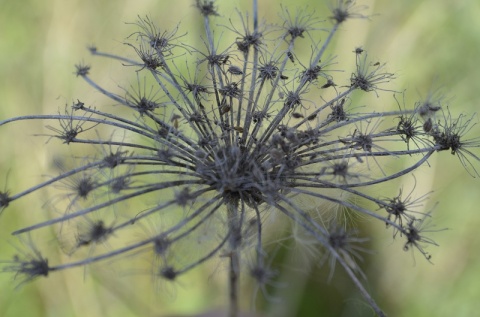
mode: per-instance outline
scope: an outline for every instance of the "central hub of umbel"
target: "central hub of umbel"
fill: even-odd
[[[264,172],[254,159],[250,157],[251,153],[246,152],[237,146],[224,146],[209,154],[202,158],[198,158],[197,171],[207,183],[213,187],[219,192],[224,195],[224,198],[229,201],[243,201],[249,204],[259,204],[263,201],[261,188],[263,181],[262,182]]]

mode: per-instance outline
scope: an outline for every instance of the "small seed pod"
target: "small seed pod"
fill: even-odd
[[[228,72],[232,74],[233,75],[243,75],[243,72],[239,67],[231,65],[228,69]]]

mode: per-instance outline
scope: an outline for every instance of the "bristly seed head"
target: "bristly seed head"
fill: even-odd
[[[213,0],[196,0],[196,6],[197,8],[204,17],[205,15],[205,17],[213,15],[213,16],[217,16],[219,15],[215,6],[215,1]]]
[[[160,269],[159,274],[162,277],[168,280],[172,281],[176,279],[177,275],[177,273],[173,267],[169,266],[168,266]]]
[[[93,243],[99,243],[105,241],[108,237],[114,230],[110,227],[106,227],[102,220],[91,222],[93,221],[87,221],[88,224],[84,225],[79,231],[77,235],[77,247],[87,246]]]
[[[77,76],[83,76],[81,77],[88,75],[91,67],[88,65],[81,63],[76,65],[75,64],[76,71],[77,72],[75,72]]]
[[[8,206],[11,200],[10,196],[8,191],[0,191],[0,213]]]
[[[171,282],[210,259],[229,260],[230,301],[235,301],[245,258],[251,259],[250,273],[262,291],[274,276],[275,268],[270,269],[266,245],[271,245],[264,220],[271,217],[288,219],[299,233],[295,237],[308,236],[323,253],[332,268],[339,262],[378,315],[385,316],[359,280],[365,276],[356,263],[366,249],[361,246],[368,238],[359,238],[356,224],[345,221],[344,211],[375,221],[393,231],[393,238],[404,238],[404,249],[417,249],[429,260],[423,245],[436,243],[424,236],[430,232],[424,222],[431,215],[414,210],[425,197],[414,199],[396,192],[388,198],[378,197],[378,187],[396,183],[399,178],[428,163],[431,156],[446,150],[457,156],[470,174],[480,176],[474,166],[480,158],[473,150],[480,147],[480,139],[464,137],[474,125],[473,118],[463,116],[453,119],[447,107],[442,109],[443,99],[435,93],[409,107],[385,96],[385,84],[394,79],[394,75],[385,71],[385,64],[368,60],[364,47],[349,48],[350,58],[356,62],[353,70],[343,69],[342,62],[326,55],[336,34],[350,18],[365,18],[352,0],[337,0],[325,29],[310,8],[293,13],[283,7],[278,26],[259,22],[257,0],[252,15],[241,13],[226,26],[212,22],[212,17],[219,15],[214,0],[196,0],[194,5],[201,13],[204,33],[198,46],[186,43],[178,34],[179,25],[169,31],[158,28],[150,17],[140,18],[133,25],[139,29],[127,38],[127,45],[134,50],[133,58],[114,55],[90,47],[91,55],[120,61],[114,65],[130,67],[137,83],[109,91],[90,77],[91,68],[83,63],[77,64],[75,74],[118,107],[92,107],[78,100],[59,114],[18,117],[0,122],[0,126],[13,121],[42,120],[57,122],[57,127],[47,124],[49,142],[53,137],[78,150],[74,167],[60,168],[61,172],[37,185],[14,194],[6,190],[0,191],[0,212],[33,192],[59,188],[66,192],[51,201],[51,208],[62,212],[43,214],[48,218],[15,231],[14,235],[48,231],[57,232],[73,241],[73,252],[87,245],[88,252],[74,252],[79,259],[53,267],[36,249],[31,255],[18,256],[4,268],[28,281],[51,272],[113,259],[133,258],[144,251],[154,259],[148,272]],[[369,92],[382,99],[382,111],[370,104],[358,105],[358,95]],[[77,220],[87,220],[76,230],[65,230],[63,226]],[[391,164],[397,158],[409,158],[405,164]],[[310,58],[305,58],[303,43],[310,47]],[[102,155],[89,154],[88,149],[97,150],[102,149]],[[387,104],[397,102],[395,110],[387,110]],[[352,75],[344,79],[338,74],[346,71]],[[148,233],[139,239],[138,230]],[[109,248],[96,248],[99,243]],[[45,226],[55,230],[39,230]]]
[[[28,239],[28,244],[29,250],[22,250],[18,249],[19,254],[15,254],[12,261],[4,261],[5,266],[3,268],[3,272],[10,272],[14,273],[15,279],[20,278],[20,282],[18,286],[36,279],[40,277],[47,277],[51,271],[53,271],[56,269],[49,266],[48,258],[43,257],[39,250],[38,251],[34,245],[30,236]]]

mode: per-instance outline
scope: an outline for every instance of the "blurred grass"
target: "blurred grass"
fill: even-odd
[[[115,62],[92,59],[85,48],[90,43],[113,53],[133,55],[123,43],[125,37],[136,30],[125,22],[135,22],[137,15],[149,14],[161,27],[173,28],[180,20],[180,34],[188,30],[188,38],[194,40],[201,24],[190,0],[172,1],[118,1],[0,0],[0,119],[32,113],[54,113],[76,98],[99,107],[112,104],[74,76],[74,64],[80,61],[93,62],[93,75],[101,84],[111,87],[130,84]],[[441,247],[429,248],[435,264],[431,265],[418,254],[404,253],[400,242],[392,242],[391,236],[380,223],[370,227],[380,239],[374,241],[377,252],[367,273],[370,278],[368,284],[384,309],[393,316],[475,316],[480,310],[480,255],[479,217],[480,195],[480,180],[471,178],[461,166],[456,157],[444,152],[416,173],[418,196],[433,190],[429,206],[440,200],[434,214],[437,227],[451,229],[431,235]],[[356,20],[345,25],[335,43],[339,61],[352,65],[351,52],[357,45],[366,48],[372,58],[387,62],[389,70],[397,73],[396,90],[407,89],[407,105],[424,96],[432,86],[441,86],[450,99],[450,109],[454,114],[475,112],[480,104],[478,61],[480,57],[480,3],[472,0],[442,1],[430,0],[408,1],[358,1],[369,6],[370,21]],[[142,277],[144,281],[131,287],[131,277],[122,282],[122,274],[108,272],[108,267],[100,265],[89,268],[85,279],[83,270],[54,274],[49,279],[36,281],[14,290],[16,283],[9,274],[0,274],[0,316],[12,317],[17,316],[151,316],[170,312],[189,313],[200,312],[221,304],[219,285],[210,279],[205,271],[200,271],[185,279],[189,284],[175,286],[167,297],[154,293],[147,276]],[[28,122],[2,127],[0,131],[0,189],[6,184],[15,193],[43,179],[42,172],[48,170],[50,154],[58,144],[53,140],[46,148],[44,138],[31,136],[42,132],[45,124]],[[9,233],[40,211],[43,202],[39,196],[16,202],[1,215],[0,246],[0,259],[8,259],[13,249],[7,241],[14,241]],[[333,285],[317,283],[305,289],[301,316],[333,316],[342,314],[322,311],[316,293],[325,297],[325,288]],[[270,21],[278,21],[279,1],[261,1],[260,13]],[[248,1],[219,1],[220,10],[227,18],[234,15],[234,8],[248,9]],[[280,1],[294,8],[308,4],[321,17],[325,16],[325,8],[314,1]],[[375,96],[361,101],[367,103],[372,102],[382,107],[397,107],[388,93],[382,93],[379,100]],[[350,311],[343,309],[343,316],[360,316],[362,309]],[[470,135],[479,135],[479,129],[475,126]],[[228,25],[228,20],[221,20],[220,24]]]

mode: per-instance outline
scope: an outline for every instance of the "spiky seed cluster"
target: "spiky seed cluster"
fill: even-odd
[[[2,212],[4,208],[8,207],[9,203],[10,203],[11,199],[8,192],[6,191],[4,192],[0,191],[0,213]]]
[[[4,261],[3,272],[10,272],[14,273],[15,279],[20,280],[19,286],[27,282],[31,281],[40,277],[47,277],[51,271],[54,271],[54,268],[49,267],[48,259],[43,257],[41,254],[32,243],[31,239],[30,237],[29,241],[23,241],[28,244],[29,250],[18,250],[19,254],[14,255],[12,261]]]
[[[67,205],[56,205],[65,210],[63,215],[18,229],[14,235],[33,234],[45,227],[59,227],[72,222],[85,222],[71,232],[76,242],[72,252],[98,243],[97,248],[77,261],[51,266],[39,251],[23,260],[18,257],[4,269],[24,276],[28,280],[59,270],[85,265],[135,252],[155,254],[152,273],[171,281],[211,258],[226,258],[229,262],[231,317],[236,315],[239,277],[244,262],[241,255],[254,249],[254,263],[249,264],[251,276],[263,287],[273,278],[273,272],[266,264],[263,220],[270,214],[282,214],[311,236],[325,252],[332,267],[337,263],[345,269],[377,314],[384,315],[357,278],[363,274],[355,261],[365,249],[355,244],[366,242],[366,238],[357,237],[357,229],[336,222],[333,227],[324,219],[314,219],[301,201],[314,197],[319,209],[335,203],[393,228],[394,236],[405,238],[405,249],[416,248],[430,260],[424,246],[435,242],[425,236],[425,221],[431,215],[417,212],[425,197],[413,198],[413,190],[408,196],[377,197],[367,191],[369,186],[388,183],[415,170],[437,152],[449,149],[473,175],[478,176],[474,163],[480,159],[470,149],[480,147],[479,139],[464,140],[464,136],[472,127],[472,119],[452,119],[448,110],[441,107],[442,99],[430,96],[410,109],[376,112],[367,106],[357,113],[353,93],[385,91],[382,85],[395,77],[384,70],[385,64],[370,62],[364,48],[354,48],[352,56],[357,62],[349,81],[333,76],[333,58],[324,56],[327,48],[342,23],[351,18],[363,17],[353,1],[339,0],[332,10],[333,25],[326,34],[313,14],[301,11],[294,18],[286,8],[281,15],[286,19],[280,26],[271,29],[259,25],[255,0],[253,31],[240,13],[242,31],[232,24],[233,42],[225,48],[217,46],[211,19],[219,14],[214,2],[197,0],[195,4],[205,22],[204,49],[185,45],[177,34],[178,27],[172,31],[164,31],[149,18],[140,18],[136,24],[140,29],[129,37],[129,45],[139,57],[135,60],[99,51],[96,47],[88,48],[93,55],[117,60],[145,76],[138,84],[117,93],[101,88],[90,76],[90,66],[78,63],[75,74],[97,90],[131,111],[131,116],[116,113],[116,108],[101,110],[89,106],[78,100],[63,114],[20,117],[2,121],[0,125],[19,120],[59,120],[59,128],[49,127],[53,135],[67,145],[84,144],[102,148],[102,154],[83,158],[81,164],[25,191],[12,195],[7,190],[0,192],[0,210],[33,192],[53,186],[63,188]],[[306,37],[314,42],[309,63],[297,62],[296,48]],[[386,169],[388,159],[405,156],[416,158],[409,166],[396,170]],[[116,238],[153,227],[146,237],[127,244],[115,244]],[[355,196],[380,206],[379,210],[370,210],[351,203],[341,195]],[[97,127],[108,127],[117,132],[110,137],[93,136],[86,132]],[[186,256],[178,256],[192,240],[203,245]],[[180,70],[184,58],[196,73],[187,75]],[[108,242],[109,247],[103,249],[99,246]],[[67,230],[60,230],[62,240]]]

